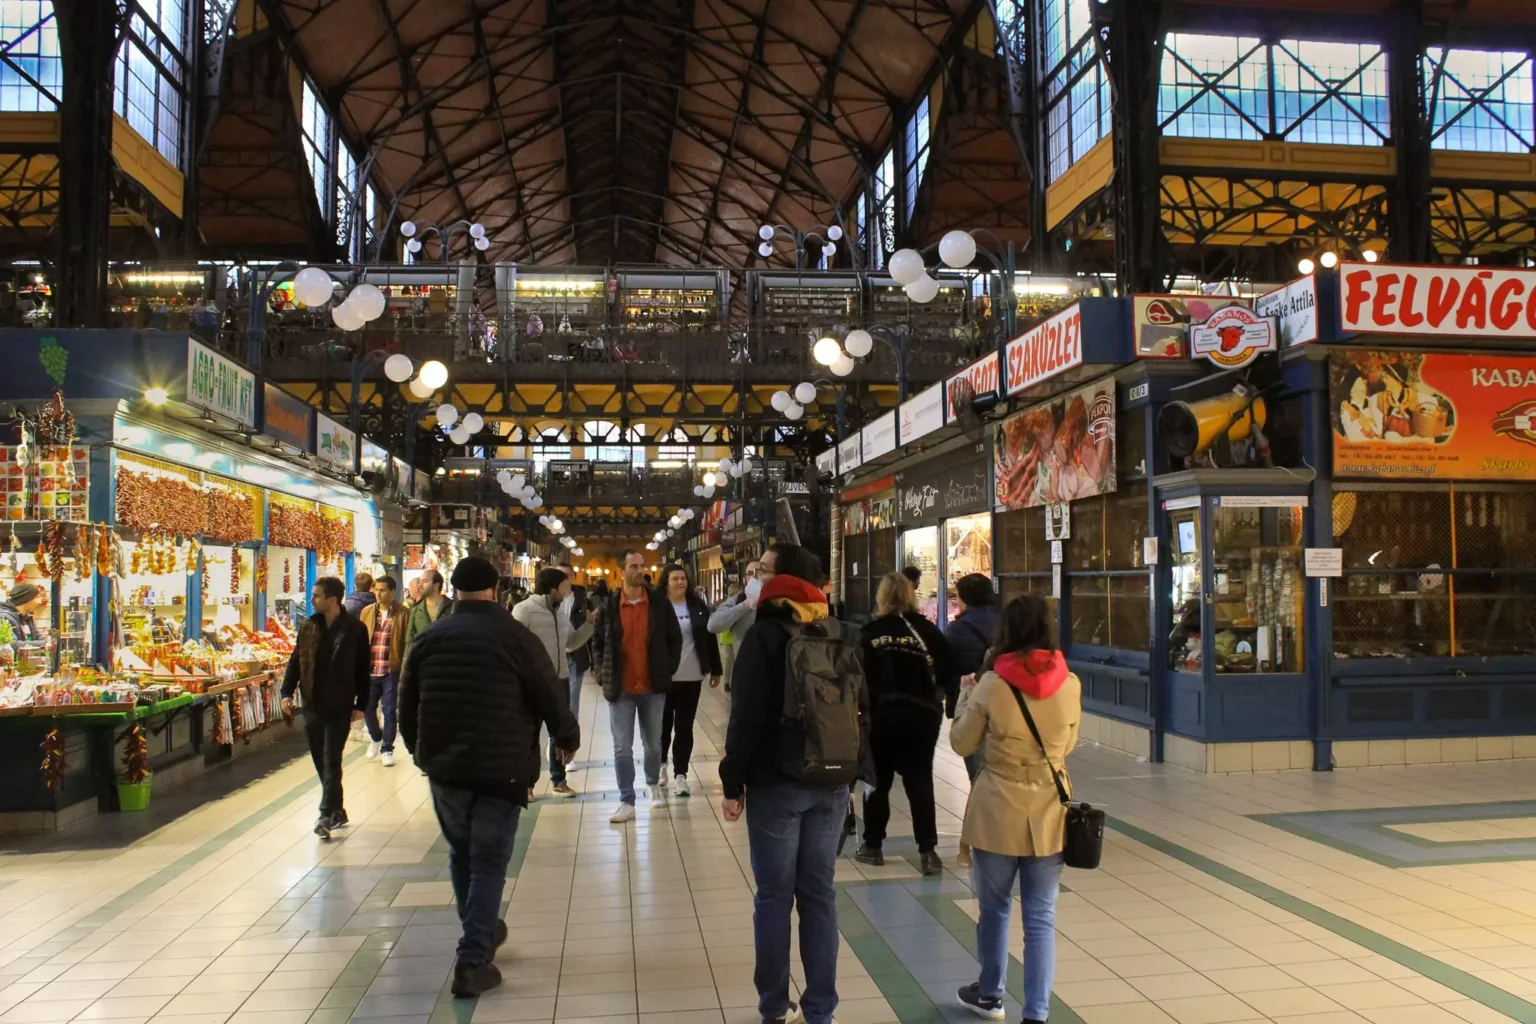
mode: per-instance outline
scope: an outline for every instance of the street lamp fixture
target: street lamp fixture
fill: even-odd
[[[845,235],[840,225],[821,225],[805,231],[798,231],[788,226],[765,223],[759,227],[757,234],[760,240],[757,250],[758,254],[765,259],[771,257],[775,250],[774,241],[781,237],[791,240],[794,246],[797,270],[804,269],[807,255],[812,254],[818,259],[833,260],[837,253],[837,244]]]
[[[405,249],[414,256],[423,250],[425,236],[434,233],[439,236],[442,260],[445,265],[450,262],[450,242],[455,235],[467,235],[478,252],[485,252],[491,247],[491,241],[484,226],[480,223],[463,220],[445,226],[437,225],[419,225],[409,220],[401,223],[400,232],[406,238]]]

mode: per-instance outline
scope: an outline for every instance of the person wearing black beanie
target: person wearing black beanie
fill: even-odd
[[[568,761],[580,745],[580,730],[544,644],[495,600],[500,574],[488,560],[473,555],[460,561],[450,577],[456,592],[452,610],[417,634],[406,656],[399,687],[398,725],[405,745],[429,780],[436,814],[449,849],[449,870],[462,927],[452,988],[455,997],[474,997],[499,985],[502,979],[492,957],[509,932],[498,918],[508,866],[537,760],[528,756],[536,747],[541,722],[546,725],[561,757]]]

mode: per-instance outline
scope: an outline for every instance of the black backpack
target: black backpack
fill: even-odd
[[[789,635],[785,660],[785,695],[783,711],[785,744],[780,767],[789,778],[812,786],[848,786],[861,776],[864,729],[861,706],[865,684],[860,646],[844,640],[839,622],[828,620],[819,623],[786,625]]]

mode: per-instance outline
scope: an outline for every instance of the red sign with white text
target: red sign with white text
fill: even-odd
[[[973,394],[977,396],[987,395],[996,391],[998,386],[998,357],[995,351],[975,362],[949,379],[946,384],[946,423],[953,422],[956,417],[955,389],[957,384],[963,381],[970,383]]]
[[[1340,320],[1343,333],[1536,339],[1536,272],[1499,268],[1352,263],[1339,264]]]
[[[1068,369],[1081,365],[1083,358],[1080,306],[1073,305],[1032,328],[1008,343],[1005,349],[1007,365],[1005,395],[1012,395]]]

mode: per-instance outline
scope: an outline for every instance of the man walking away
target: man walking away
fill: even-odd
[[[313,832],[328,841],[332,830],[349,824],[343,801],[342,756],[352,721],[362,719],[369,692],[370,651],[367,630],[344,607],[345,587],[337,577],[317,578],[311,593],[314,614],[302,622],[280,692],[283,714],[292,715],[295,689],[301,694],[304,725],[311,753],[322,788],[321,810]]]
[[[345,598],[344,604],[349,613],[360,618],[363,610],[374,603],[376,598],[373,592],[375,581],[371,574],[367,572],[357,572],[354,577],[354,591]]]
[[[572,629],[569,600],[572,588],[567,573],[560,568],[549,567],[538,571],[535,584],[535,596],[516,605],[511,613],[514,620],[528,629],[541,643],[554,668],[568,710],[575,716],[580,684],[579,676],[572,681],[570,650],[587,645],[593,633],[593,625],[584,614],[580,629]],[[576,795],[567,784],[564,759],[560,756],[558,744],[551,740],[550,767],[553,792],[569,798]]]
[[[411,607],[406,629],[405,642],[407,654],[416,636],[453,610],[453,601],[445,596],[443,589],[444,579],[437,569],[427,569],[417,580],[421,585],[421,598]]]
[[[756,893],[754,904],[755,976],[761,1020],[786,1024],[804,1019],[812,1024],[829,1024],[837,1005],[836,974],[839,946],[834,883],[837,849],[853,781],[869,778],[867,740],[868,707],[857,644],[843,640],[840,625],[829,618],[819,562],[813,554],[792,544],[774,544],[763,557],[759,575],[764,578],[755,626],[745,635],[737,662],[725,754],[718,770],[724,787],[723,814],[727,821],[739,820],[745,808]],[[791,910],[798,910],[801,959],[805,977],[801,1007],[790,1002]],[[789,706],[799,707],[795,717],[785,714]]]
[[[618,824],[635,818],[634,759],[633,751],[636,718],[640,723],[646,781],[655,808],[665,806],[665,798],[660,788],[662,723],[666,698],[682,653],[681,629],[667,599],[646,586],[644,551],[627,550],[622,554],[623,585],[601,608],[597,625],[599,677],[605,699],[609,701],[617,777],[622,803],[609,820]]]
[[[366,756],[370,759],[380,755],[383,767],[392,767],[394,763],[394,741],[396,737],[396,710],[397,684],[404,652],[405,613],[397,601],[397,580],[385,574],[373,583],[373,603],[363,608],[359,618],[369,635],[371,652],[370,685],[365,712],[365,722],[371,739]],[[381,725],[379,718],[381,707],[383,718]]]
[[[521,810],[525,807],[530,767],[528,752],[536,745],[540,722],[545,723],[567,760],[580,745],[579,725],[565,706],[554,670],[541,642],[496,602],[497,572],[484,558],[468,557],[458,563],[451,578],[459,599],[450,613],[417,637],[404,666],[400,687],[400,725],[402,738],[429,780],[435,811],[449,849],[449,869],[462,930],[451,991],[457,997],[474,997],[499,985],[502,979],[492,957],[507,936],[507,926],[498,917]]]

